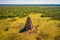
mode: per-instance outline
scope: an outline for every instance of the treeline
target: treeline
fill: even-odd
[[[60,17],[59,14],[60,16],[60,7],[44,7],[40,6],[42,7],[38,6],[0,6],[0,18],[5,18],[12,17],[13,18],[17,16],[22,18],[23,17],[27,16],[28,15],[33,12],[34,13],[42,13],[46,15],[44,16],[49,16],[50,17],[51,16]]]

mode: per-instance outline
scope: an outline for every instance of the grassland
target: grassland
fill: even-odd
[[[34,6],[23,6],[25,7],[21,6],[0,6],[0,40],[60,40],[60,7],[48,7],[44,6],[46,7]],[[31,17],[32,23],[33,23],[33,27],[37,28],[33,31],[31,32],[28,31],[23,33],[19,33],[19,32],[24,26],[26,22],[26,20],[28,16]],[[8,29],[6,32],[7,27]]]

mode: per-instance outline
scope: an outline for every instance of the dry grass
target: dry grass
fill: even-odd
[[[40,14],[34,13],[36,14],[31,13],[31,14],[23,18],[16,17],[12,19],[13,18],[9,18],[1,20],[0,21],[0,40],[41,40],[39,39],[44,40],[56,40],[53,38],[59,35],[60,37],[60,28],[59,30],[60,27],[58,27],[59,25],[57,24],[60,24],[60,21],[56,20],[51,20],[51,17],[39,17],[44,14]],[[36,29],[32,32],[31,33],[27,31],[28,32],[20,33],[19,34],[19,30],[21,30],[24,26],[26,22],[26,20],[28,16],[30,16],[33,24],[35,28]],[[3,31],[7,28],[10,28],[6,31]],[[57,27],[57,25],[58,25],[58,26]]]

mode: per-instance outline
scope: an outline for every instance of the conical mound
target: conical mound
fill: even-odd
[[[24,28],[18,32],[24,32],[30,30],[32,30],[32,22],[30,17],[28,17]]]

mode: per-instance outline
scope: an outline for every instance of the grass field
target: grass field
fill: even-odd
[[[44,7],[40,6],[42,7],[38,6],[0,6],[0,40],[60,40],[60,7],[55,7],[49,6],[51,7],[46,6],[48,7],[44,6],[46,7],[42,6]],[[32,31],[33,32],[27,31],[23,33],[19,33],[19,32],[23,27],[24,29],[24,27],[26,23],[27,17],[31,17],[32,23],[33,23],[33,27],[36,29]]]

